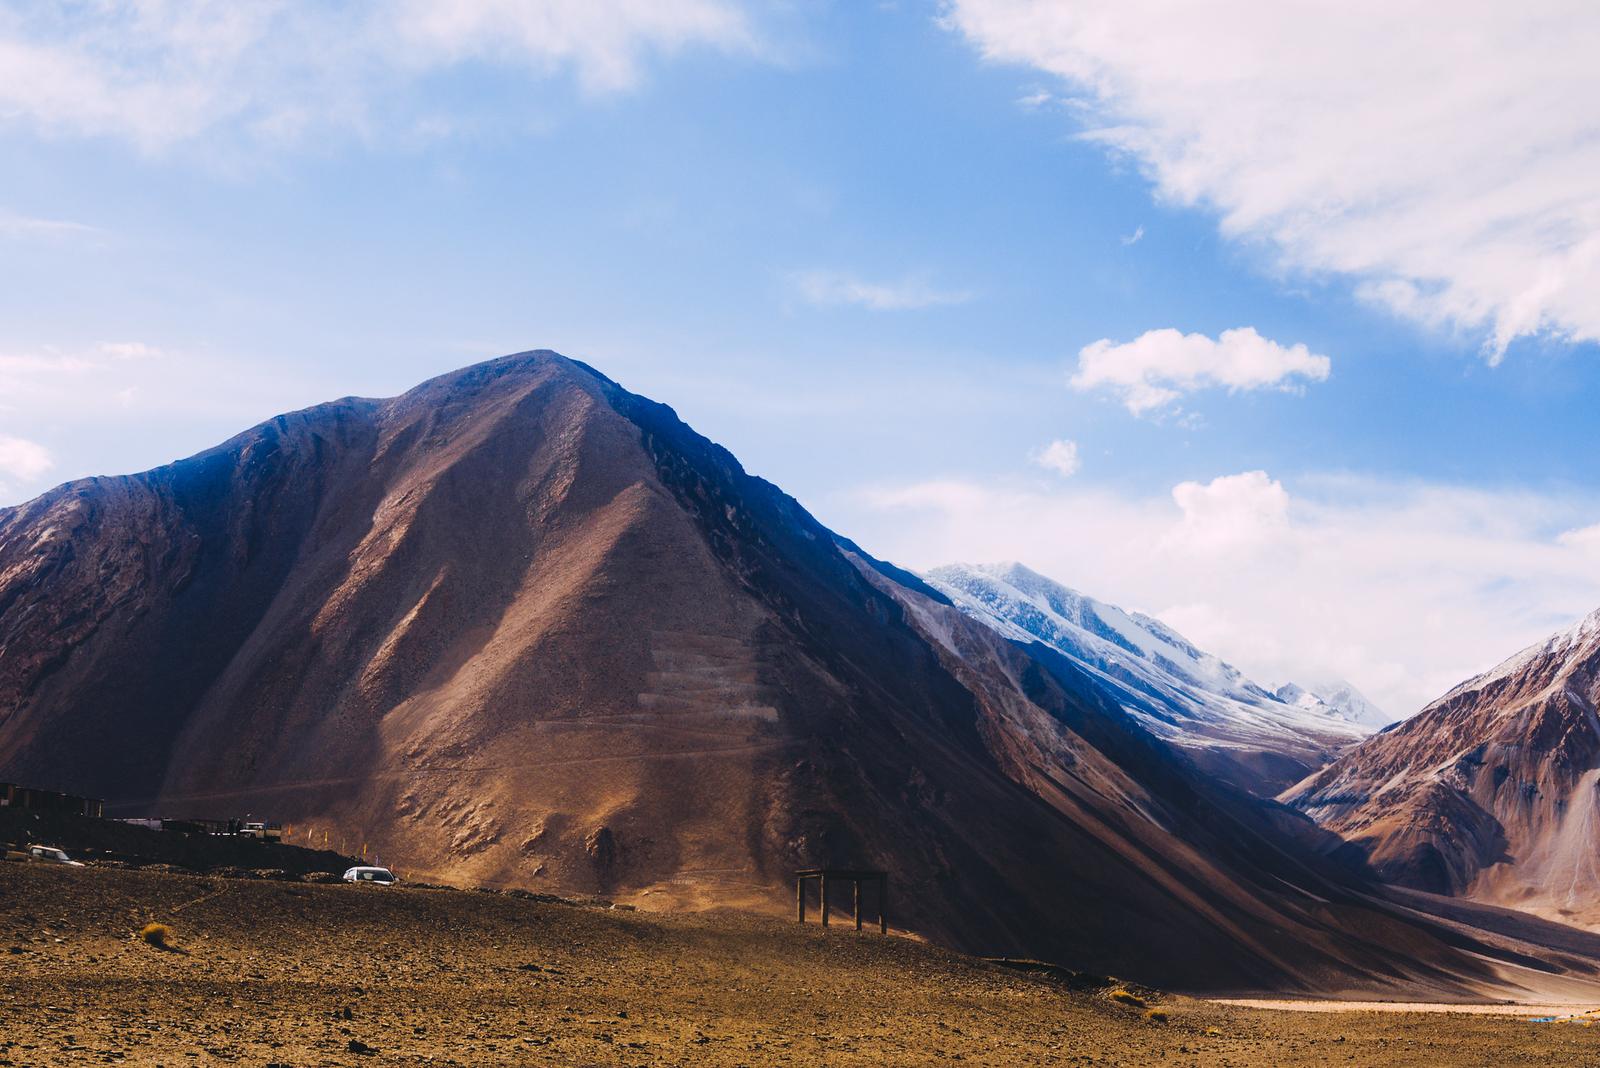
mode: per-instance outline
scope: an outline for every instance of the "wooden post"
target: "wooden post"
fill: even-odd
[[[804,924],[806,919],[805,894],[805,884],[806,880],[805,876],[797,876],[796,891],[797,922]]]
[[[824,873],[819,876],[821,924],[825,927],[829,926],[830,914],[830,907],[828,897],[828,876]]]
[[[886,935],[888,930],[887,913],[887,874],[878,876],[880,927],[880,933]]]
[[[859,877],[853,880],[853,905],[854,927],[857,932],[862,931],[861,894],[861,881]]]

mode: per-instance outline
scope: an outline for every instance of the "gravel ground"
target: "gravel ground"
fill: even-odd
[[[832,930],[733,913],[665,916],[467,891],[317,885],[133,871],[0,863],[0,1065],[358,1065],[423,1063],[453,1065],[918,1065],[960,1062],[982,1065],[1600,1065],[1600,1030],[1486,1015],[1357,1011],[1336,1014],[1274,1011],[1145,993],[1143,1007],[901,938]],[[171,925],[176,949],[162,951],[137,939],[137,930],[151,920]]]

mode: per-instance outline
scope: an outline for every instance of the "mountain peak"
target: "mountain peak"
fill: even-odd
[[[1278,687],[1273,693],[1282,701],[1375,729],[1387,726],[1393,719],[1350,683],[1336,679],[1307,687],[1291,682]]]
[[[1431,891],[1466,895],[1485,902],[1530,910],[1564,922],[1600,923],[1600,888],[1592,878],[1594,842],[1588,829],[1600,818],[1600,724],[1594,711],[1600,699],[1600,612],[1594,613],[1461,684],[1400,725],[1371,738],[1283,795],[1283,799],[1365,850],[1374,868],[1389,880]]]
[[[1460,694],[1484,687],[1517,674],[1530,664],[1555,662],[1568,659],[1600,638],[1600,608],[1544,640],[1530,645],[1488,670],[1457,685],[1442,700],[1448,700]]]

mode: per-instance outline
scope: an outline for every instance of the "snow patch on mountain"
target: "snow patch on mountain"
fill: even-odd
[[[1351,684],[1342,680],[1335,680],[1307,687],[1291,682],[1277,688],[1274,693],[1281,701],[1318,713],[1376,729],[1386,726],[1395,719],[1374,703]]]
[[[1489,670],[1457,685],[1436,703],[1448,701],[1464,693],[1481,688],[1496,681],[1510,677],[1529,664],[1544,660],[1559,661],[1569,657],[1587,642],[1600,634],[1600,610],[1596,610],[1566,629],[1556,633],[1546,640],[1527,647]]]
[[[1233,750],[1234,759],[1248,761],[1250,752],[1280,756],[1313,771],[1389,719],[1348,684],[1311,688],[1288,685],[1275,694],[1215,655],[1201,650],[1160,620],[1088,597],[1017,563],[985,565],[950,564],[926,572],[922,577],[969,615],[1017,642],[1044,644],[1077,662],[1112,694],[1123,709],[1159,737],[1190,750]]]

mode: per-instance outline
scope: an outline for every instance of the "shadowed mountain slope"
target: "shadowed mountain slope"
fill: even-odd
[[[1460,994],[1497,983],[1499,948],[1373,902],[1364,886],[1318,857],[1309,820],[1205,779],[1184,757],[1137,725],[1080,666],[1042,647],[1025,649],[967,618],[921,580],[867,557],[662,407],[555,353],[523,353],[444,375],[390,401],[346,400],[277,418],[193,458],[142,475],[77,481],[0,515],[0,776],[107,796],[122,812],[209,815],[254,811],[309,829],[334,829],[416,876],[605,894],[646,907],[789,909],[794,867],[879,865],[893,872],[895,924],[982,953],[1022,953],[1192,988],[1424,988]],[[1588,975],[1588,963],[1566,956],[1540,967]]]

